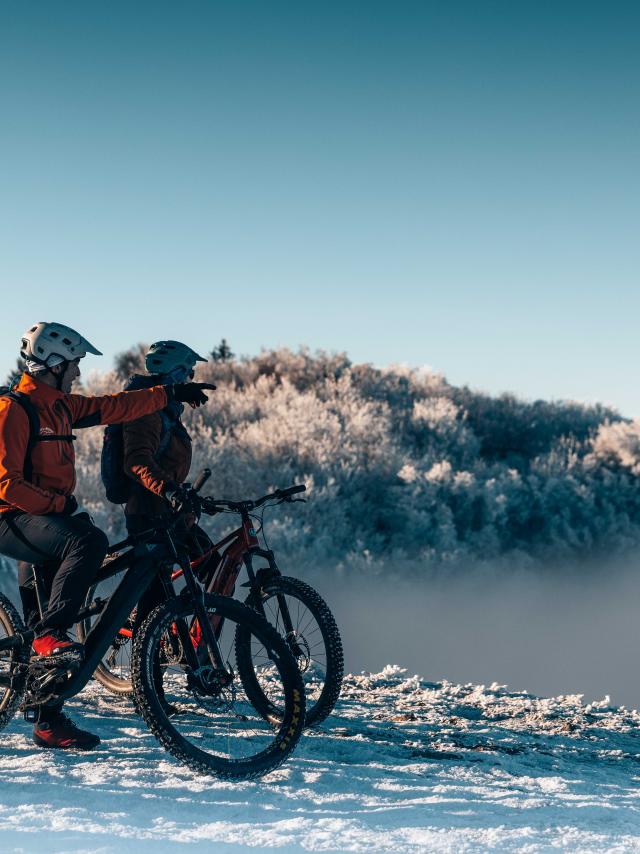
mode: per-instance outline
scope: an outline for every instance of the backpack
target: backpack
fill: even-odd
[[[72,442],[77,438],[73,435],[40,434],[40,420],[36,408],[30,399],[29,395],[7,387],[0,389],[0,396],[7,397],[21,407],[28,417],[30,431],[23,464],[23,479],[31,483],[33,475],[33,468],[31,456],[35,443],[43,441],[67,441]]]
[[[101,477],[108,501],[117,504],[126,503],[138,485],[124,472],[124,447],[123,424],[108,424],[104,432],[101,460]],[[160,444],[153,458],[159,460],[168,447],[174,433],[187,433],[179,419],[179,412],[174,414],[164,409],[159,412],[162,422]],[[158,378],[154,376],[133,375],[124,387],[125,391],[149,388],[158,384]]]

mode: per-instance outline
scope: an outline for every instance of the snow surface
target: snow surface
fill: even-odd
[[[395,852],[509,850],[640,851],[640,715],[636,711],[610,707],[608,699],[585,706],[580,695],[543,699],[503,688],[426,682],[394,665],[379,673],[348,676],[336,713],[319,729],[307,734],[285,766],[258,782],[233,784],[191,774],[161,749],[129,705],[92,683],[67,709],[104,738],[101,748],[93,754],[52,752],[37,749],[30,740],[29,724],[17,719],[0,736],[0,851],[58,852],[233,851],[237,850]]]

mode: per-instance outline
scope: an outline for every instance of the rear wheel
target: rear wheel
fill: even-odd
[[[310,586],[296,578],[276,576],[247,598],[246,604],[264,614],[267,620],[285,639],[302,675],[306,696],[306,726],[318,725],[331,713],[339,697],[343,675],[343,650],[339,631],[334,618],[321,596]],[[260,647],[259,640],[239,626],[236,637],[236,653],[241,675],[256,708],[268,719],[279,719],[283,711],[261,689],[263,682],[256,678],[255,671],[264,668],[267,659],[265,649]],[[285,620],[285,608],[289,619]]]
[[[94,672],[94,678],[108,690],[117,695],[132,695],[133,689],[131,673],[132,633],[135,616],[135,609],[114,639]],[[85,601],[85,607],[89,606],[96,597],[108,598],[121,580],[122,574],[108,579],[100,585],[93,586],[89,589]],[[97,619],[97,614],[94,618],[89,617],[76,625],[76,631],[79,642],[84,643],[91,627],[93,620]]]
[[[0,729],[5,728],[18,710],[24,694],[26,683],[26,673],[30,655],[30,647],[27,643],[7,650],[0,651]],[[23,622],[16,609],[7,597],[0,593],[0,641],[25,631]]]
[[[226,673],[219,672],[200,654],[200,665],[195,672],[187,665],[180,634],[191,631],[188,642],[200,648],[193,629],[197,623],[193,603],[183,597],[168,601],[154,610],[136,633],[131,660],[135,703],[153,734],[172,755],[197,772],[235,780],[261,776],[280,765],[296,745],[303,728],[305,703],[301,676],[286,644],[274,629],[256,612],[231,598],[205,594],[204,605],[210,621],[215,624]],[[256,711],[238,673],[239,668],[235,655],[235,635],[240,628],[269,651],[269,664],[264,673],[255,673],[262,692],[284,711],[280,720],[268,721]]]

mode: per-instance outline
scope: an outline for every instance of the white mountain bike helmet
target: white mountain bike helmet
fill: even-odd
[[[50,368],[63,362],[85,357],[89,353],[97,355],[103,355],[88,340],[71,328],[65,325],[53,322],[39,322],[26,331],[22,337],[20,355],[28,362],[36,363],[44,368]]]
[[[180,342],[172,340],[157,341],[151,345],[145,359],[145,366],[147,371],[152,374],[165,374],[181,368],[185,373],[190,372],[198,361],[204,362],[208,361],[186,345]]]

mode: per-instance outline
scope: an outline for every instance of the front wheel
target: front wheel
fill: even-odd
[[[307,712],[305,726],[318,725],[332,712],[340,693],[344,667],[342,643],[335,619],[323,599],[311,586],[296,578],[275,576],[256,591],[252,591],[245,603],[265,616],[268,621],[285,639],[299,667],[305,687]],[[283,713],[261,689],[261,684],[253,675],[254,669],[263,666],[266,654],[255,637],[251,637],[242,627],[238,627],[236,639],[236,651],[241,677],[245,680],[255,706],[267,719],[277,719]]]
[[[30,647],[27,643],[10,649],[0,651],[0,729],[4,729],[9,723],[20,706],[26,688],[26,675],[30,654]],[[0,593],[0,641],[24,631],[24,624],[16,609],[7,597]]]
[[[193,628],[197,621],[193,603],[182,597],[168,601],[155,609],[135,634],[131,660],[132,678],[136,705],[153,734],[168,752],[195,771],[232,780],[244,780],[263,775],[280,765],[296,745],[304,726],[305,698],[301,676],[287,645],[274,629],[255,611],[230,598],[206,594],[203,601],[210,621],[216,625],[216,635],[225,666],[224,672],[217,671],[202,653]],[[256,711],[238,674],[239,667],[235,657],[235,635],[239,629],[257,640],[268,651],[269,663],[264,672],[256,675],[264,692],[284,710],[279,721],[268,721]],[[183,642],[184,637],[194,646],[199,665],[194,671],[189,665]]]

